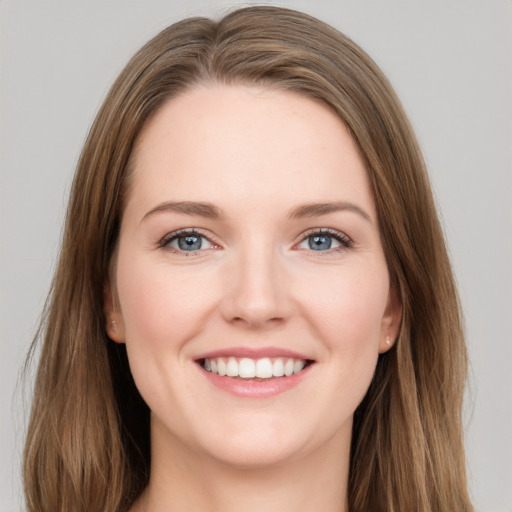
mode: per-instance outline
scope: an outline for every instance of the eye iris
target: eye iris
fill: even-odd
[[[313,235],[315,236],[310,236],[308,240],[310,249],[315,250],[327,250],[331,248],[332,242],[332,238],[327,235]]]
[[[195,235],[187,235],[178,238],[178,245],[181,250],[188,251],[199,250],[202,245],[202,237]]]

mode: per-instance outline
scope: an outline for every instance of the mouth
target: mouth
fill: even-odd
[[[314,363],[313,360],[285,357],[266,357],[255,359],[247,357],[213,357],[200,359],[196,362],[207,372],[222,377],[228,377],[243,381],[265,381],[284,378],[301,373],[306,368]]]

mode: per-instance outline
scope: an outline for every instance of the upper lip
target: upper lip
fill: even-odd
[[[196,360],[211,359],[223,357],[248,358],[258,360],[256,359],[269,358],[288,358],[308,361],[313,359],[299,352],[283,348],[275,347],[231,347],[229,348],[224,348],[202,353],[195,358]]]

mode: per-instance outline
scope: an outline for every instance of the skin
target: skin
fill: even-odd
[[[152,472],[149,487],[133,509],[151,512],[191,510],[210,511],[346,511],[346,489],[353,414],[370,384],[379,354],[389,349],[396,337],[402,309],[390,284],[379,233],[375,206],[364,164],[353,141],[340,119],[323,104],[292,93],[256,87],[211,85],[193,89],[167,102],[145,125],[132,155],[134,172],[123,218],[112,283],[107,289],[106,310],[110,338],[127,345],[131,369],[140,392],[151,409]],[[297,385],[268,398],[247,398],[234,395],[211,384],[196,359],[205,352],[234,347],[275,347],[299,352],[314,361]],[[221,212],[220,218],[156,208],[169,201],[208,202]],[[194,228],[204,235],[202,250],[181,251],[173,231]],[[307,203],[343,205],[332,212],[295,217],[289,214]],[[326,237],[332,248],[310,248],[311,235],[321,229],[332,229],[340,239]]]

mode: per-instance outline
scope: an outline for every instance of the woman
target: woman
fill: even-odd
[[[96,119],[82,153],[71,195],[62,250],[43,329],[44,339],[25,454],[25,486],[29,510],[139,511],[178,510],[243,510],[404,511],[473,510],[467,495],[460,415],[466,368],[466,356],[456,291],[421,154],[397,98],[375,64],[353,42],[320,21],[294,11],[272,7],[252,7],[233,12],[219,21],[189,19],[165,29],[135,55],[113,86]]]

